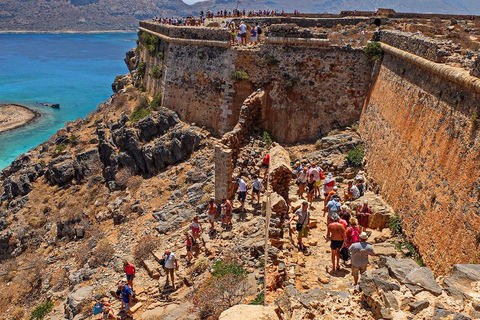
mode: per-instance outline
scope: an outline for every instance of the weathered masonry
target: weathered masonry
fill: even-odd
[[[175,27],[142,22],[140,26],[140,45],[146,47],[144,33],[159,39],[153,51],[141,50],[139,54],[146,71],[142,81],[149,91],[163,94],[163,105],[176,111],[182,119],[210,128],[218,137],[233,131],[233,137],[241,136],[245,119],[252,121],[241,109],[254,105],[255,115],[253,120],[258,127],[269,132],[280,143],[312,141],[332,130],[360,120],[360,131],[367,150],[367,170],[373,187],[383,195],[400,215],[408,237],[419,249],[427,265],[438,273],[445,273],[454,263],[468,263],[478,260],[478,240],[480,236],[480,170],[477,165],[480,158],[479,114],[480,80],[462,69],[453,68],[442,63],[454,52],[440,42],[411,34],[394,31],[383,31],[374,35],[382,44],[384,59],[375,63],[365,55],[361,48],[333,45],[326,39],[309,39],[282,36],[281,27],[272,28],[265,43],[257,49],[236,49],[229,46],[229,31],[217,28]],[[229,175],[228,163],[235,157],[235,150],[219,146],[217,155],[225,164],[225,170],[216,173]],[[259,89],[259,93],[251,98],[247,104],[244,100]],[[152,74],[155,67],[159,72]]]

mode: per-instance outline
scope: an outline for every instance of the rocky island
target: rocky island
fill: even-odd
[[[4,105],[0,105],[0,133],[17,128],[24,126],[34,121],[41,116],[41,114],[28,108],[20,105],[12,104],[6,104]]]

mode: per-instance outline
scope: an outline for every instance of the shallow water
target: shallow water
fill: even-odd
[[[20,154],[45,141],[68,121],[85,116],[100,103],[106,101],[112,93],[111,85],[116,75],[129,73],[124,62],[125,52],[135,46],[136,33],[109,33],[107,34],[0,34],[0,46],[2,53],[0,57],[0,104],[15,103],[30,107],[42,113],[42,117],[36,122],[25,127],[0,134],[0,170],[6,167]],[[43,106],[39,103],[60,103],[60,110]]]

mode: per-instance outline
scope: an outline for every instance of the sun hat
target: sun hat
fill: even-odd
[[[327,178],[332,178],[333,176],[330,172],[327,176]]]
[[[334,213],[331,217],[333,221],[338,222],[340,219],[339,215],[336,213]]]
[[[366,198],[363,202],[364,204],[368,204],[368,200]]]
[[[344,205],[341,206],[341,210],[347,210],[348,208],[348,206],[344,204]]]
[[[363,232],[359,235],[360,239],[364,240],[368,239],[368,234],[365,232]]]
[[[307,201],[303,201],[302,204],[303,205],[308,205],[308,202]]]
[[[334,185],[333,190],[338,190],[338,188],[339,187],[335,186]]]

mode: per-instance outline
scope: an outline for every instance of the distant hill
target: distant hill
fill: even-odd
[[[132,0],[126,1],[110,0],[0,0],[0,30],[60,31],[67,30],[89,31],[94,30],[135,30],[139,20],[151,18],[155,16],[180,16],[190,14],[197,14],[202,10],[232,10],[237,4],[237,0],[212,0],[189,5],[180,0]],[[237,8],[242,10],[261,9],[275,9],[290,12],[297,9],[301,12],[318,13],[338,13],[342,10],[367,10],[372,11],[379,7],[386,8],[392,8],[399,12],[425,12],[480,15],[480,1],[476,0],[295,0],[266,0],[248,1],[242,0]]]

